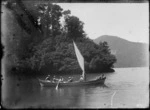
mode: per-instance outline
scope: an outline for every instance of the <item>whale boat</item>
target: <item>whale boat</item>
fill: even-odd
[[[84,59],[77,46],[73,40],[73,44],[74,46],[75,52],[77,59],[77,60],[82,71],[82,73],[83,81],[72,81],[74,82],[62,81],[62,82],[58,80],[58,81],[55,82],[51,81],[44,80],[40,79],[38,79],[41,86],[46,87],[46,86],[49,87],[56,87],[60,86],[58,87],[65,86],[78,86],[93,85],[100,84],[100,85],[104,84],[106,77],[102,77],[104,78],[100,77],[96,78],[97,79],[87,81],[86,78],[84,66]]]

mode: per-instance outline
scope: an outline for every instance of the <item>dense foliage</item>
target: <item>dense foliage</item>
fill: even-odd
[[[109,47],[107,42],[100,42],[99,45],[95,44],[93,41],[86,37],[86,33],[83,29],[84,24],[79,18],[75,16],[71,16],[70,10],[63,10],[59,5],[55,4],[48,3],[42,4],[26,4],[19,1],[15,0],[12,2],[8,2],[6,6],[9,11],[11,11],[11,15],[7,17],[7,22],[9,26],[8,29],[11,32],[7,32],[6,37],[8,39],[12,38],[14,40],[7,40],[6,45],[9,41],[9,45],[7,47],[9,57],[12,61],[15,66],[16,67],[23,72],[27,72],[28,69],[31,74],[31,71],[35,73],[80,73],[81,71],[75,55],[73,44],[73,40],[75,41],[80,51],[85,59],[85,69],[87,73],[94,72],[100,72],[107,71],[112,68],[116,60],[115,56],[111,54]],[[61,17],[63,19],[63,23],[60,22]]]

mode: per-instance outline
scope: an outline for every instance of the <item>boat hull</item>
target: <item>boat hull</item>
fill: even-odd
[[[102,79],[100,79],[100,78],[95,80],[82,82],[77,81],[73,82],[68,82],[64,83],[60,82],[59,85],[58,82],[53,83],[55,82],[50,82],[43,80],[39,79],[40,85],[44,87],[56,87],[57,85],[57,84],[60,86],[58,87],[69,86],[82,86],[91,85],[102,84],[100,85],[104,84],[106,78]]]

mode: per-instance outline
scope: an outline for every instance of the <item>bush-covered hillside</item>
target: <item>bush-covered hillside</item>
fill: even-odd
[[[6,16],[5,15],[6,21],[6,27],[8,31],[4,35],[5,39],[6,37],[5,43],[6,59],[12,64],[16,71],[26,74],[30,74],[34,73],[38,74],[42,73],[77,73],[81,72],[77,59],[75,55],[73,44],[73,40],[75,41],[80,51],[85,59],[85,69],[87,73],[102,72],[111,70],[111,69],[116,61],[116,57],[113,55],[111,53],[107,42],[101,42],[98,44],[96,44],[91,40],[87,37],[85,32],[83,29],[84,23],[77,17],[71,15],[71,10],[63,10],[60,6],[56,4],[46,3],[41,4],[29,3],[13,0],[14,1],[7,2],[5,10]],[[63,22],[60,22],[60,19],[63,19]]]

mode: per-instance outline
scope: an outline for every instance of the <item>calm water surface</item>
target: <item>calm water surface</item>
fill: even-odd
[[[135,108],[148,107],[149,103],[149,71],[148,67],[146,68],[116,68],[114,73],[106,74],[107,78],[105,84],[106,85],[100,85],[81,87],[68,87],[58,88],[58,91],[54,88],[45,87],[41,87],[37,79],[26,79],[25,81],[20,79],[18,80],[10,78],[5,78],[2,85],[2,93],[3,105],[8,108],[62,108],[114,108]],[[95,74],[93,75],[87,75],[87,79],[93,79],[98,76]],[[77,76],[73,76],[77,79],[80,78]],[[69,77],[66,74],[65,78]]]

